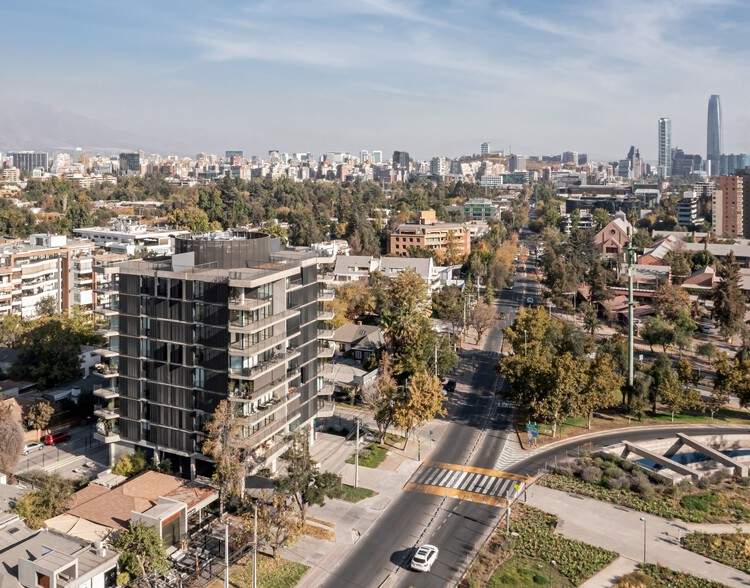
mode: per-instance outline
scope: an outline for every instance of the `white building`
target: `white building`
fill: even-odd
[[[160,255],[168,255],[174,252],[174,237],[190,233],[189,231],[165,227],[150,227],[124,219],[114,219],[110,227],[89,227],[74,229],[75,234],[90,240],[97,245],[110,251],[124,253],[131,255],[138,253],[150,253]]]

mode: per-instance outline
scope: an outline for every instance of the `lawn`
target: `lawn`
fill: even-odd
[[[628,574],[620,578],[614,586],[617,588],[632,588],[636,587],[643,588],[725,588],[722,584],[652,564],[639,564],[637,571]]]
[[[679,519],[686,522],[703,523],[736,523],[750,521],[750,489],[745,481],[740,482],[733,479],[720,476],[708,478],[696,485],[689,484],[671,485],[641,470],[632,463],[613,456],[601,457],[582,457],[558,466],[554,472],[543,477],[540,482],[544,486],[618,504],[633,509],[669,519]]]
[[[373,468],[377,468],[385,459],[387,455],[387,449],[374,442],[371,442],[359,451],[359,465],[364,467]],[[354,464],[354,454],[346,460],[346,463]]]
[[[514,508],[511,525],[511,538],[507,538],[503,529],[497,531],[479,554],[461,585],[472,588],[491,586],[545,586],[565,588],[579,585],[612,562],[617,557],[615,553],[561,536],[555,532],[557,518],[525,504],[519,504]]]
[[[487,584],[487,588],[572,588],[573,584],[563,576],[551,565],[543,561],[514,556],[499,567],[492,575]]]
[[[683,547],[701,555],[750,574],[750,534],[741,533],[715,534],[691,533],[682,538]]]
[[[259,553],[257,564],[257,578],[259,588],[292,588],[296,586],[307,570],[308,566],[279,557],[273,558]],[[230,586],[237,588],[246,588],[252,585],[252,555],[246,557],[239,563],[230,568]],[[223,588],[223,580],[214,580],[207,588]]]
[[[342,483],[341,485],[340,492],[334,497],[351,503],[356,503],[367,498],[369,498],[377,494],[376,492],[368,488],[360,487],[355,488],[354,486]]]

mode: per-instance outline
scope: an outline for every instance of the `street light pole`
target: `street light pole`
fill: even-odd
[[[224,586],[225,588],[229,588],[229,528],[229,524],[228,519],[225,523],[224,536],[224,549],[225,563]]]
[[[646,521],[645,517],[640,517],[640,520],[643,524],[643,562],[645,565],[646,561]]]
[[[631,239],[628,243],[626,251],[628,268],[628,387],[632,390],[634,382],[634,306],[633,291],[634,261],[635,253],[633,248]]]
[[[257,533],[258,521],[258,514],[257,499],[254,503],[254,521],[253,544],[252,578],[252,588],[257,588],[257,561],[258,539]]]
[[[359,458],[359,450],[360,428],[360,424],[359,417],[355,418],[356,426],[356,431],[355,454],[355,468],[354,487],[357,488],[358,486],[358,480]]]

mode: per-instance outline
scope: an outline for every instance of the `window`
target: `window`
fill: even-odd
[[[170,298],[177,299],[182,299],[183,295],[183,284],[182,280],[176,279],[170,279]]]
[[[50,588],[50,577],[37,571],[36,576],[36,585],[45,588]]]
[[[160,297],[167,297],[168,285],[168,278],[157,278],[157,290],[156,295]]]

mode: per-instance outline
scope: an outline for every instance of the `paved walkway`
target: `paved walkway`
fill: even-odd
[[[685,532],[685,528],[698,527],[670,521],[615,505],[535,485],[529,491],[528,504],[558,516],[558,531],[562,535],[611,550],[635,562],[642,561],[644,554],[644,523],[641,518],[645,519],[645,532],[646,561],[663,565],[670,568],[737,588],[750,587],[750,575],[686,550],[679,546],[679,539]],[[592,585],[587,587],[610,586],[612,582]],[[724,525],[714,528],[722,532]],[[606,582],[606,577],[599,580]]]
[[[579,588],[609,588],[615,584],[621,577],[635,570],[639,562],[633,560],[623,556],[619,556],[616,560],[583,583]]]

